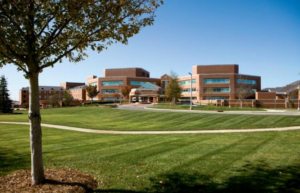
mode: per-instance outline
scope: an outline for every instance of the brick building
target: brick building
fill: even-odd
[[[56,95],[58,99],[58,100],[62,100],[65,90],[63,87],[57,86],[39,86],[39,94],[40,106],[43,107],[47,106],[49,101],[52,96]],[[20,105],[30,104],[29,103],[29,87],[23,87],[19,92],[19,97]]]
[[[193,101],[205,100],[234,99],[236,98],[236,90],[239,85],[248,85],[253,94],[248,98],[255,98],[255,92],[260,91],[261,89],[261,78],[258,76],[239,74],[239,66],[236,64],[231,64],[229,65],[199,65],[193,66],[192,73],[192,97]],[[145,83],[150,83],[159,87],[159,89],[154,86],[152,91],[148,88],[147,95],[145,89],[139,100],[142,102],[155,102],[164,100],[164,89],[168,83],[169,75],[165,74],[159,78],[150,78],[150,73],[142,68],[121,68],[117,69],[104,69],[104,77],[91,76],[87,78],[87,85],[97,85],[97,89],[101,92],[93,99],[97,100],[101,100],[105,101],[110,100],[115,101],[120,99],[120,95],[118,95],[122,86],[127,85],[131,86],[135,92],[141,92]],[[182,101],[190,101],[191,86],[190,82],[191,76],[187,76],[179,77],[178,80],[182,88]],[[130,100],[133,101],[137,100],[138,95],[133,93],[132,91]],[[154,96],[153,93],[157,93]]]
[[[262,77],[258,76],[239,74],[239,66],[236,64],[228,65],[197,65],[193,66],[192,75],[179,77],[179,83],[182,87],[182,100],[190,100],[190,89],[191,85],[190,80],[192,76],[192,94],[193,100],[208,100],[229,99],[233,99],[237,98],[236,93],[237,88],[242,85],[248,85],[248,89],[249,87],[254,94],[249,97],[255,98],[254,93],[261,90],[261,78]]]
[[[99,92],[98,96],[94,98],[94,100],[111,101],[116,101],[120,100],[120,91],[122,87],[123,86],[128,85],[133,89],[138,88],[148,82],[155,85],[160,85],[161,79],[159,78],[150,78],[150,73],[147,71],[141,68],[120,68],[116,69],[105,69],[103,75],[104,73],[104,77],[91,76],[87,78],[87,85],[97,85],[97,89]],[[87,101],[91,99],[87,97]],[[123,99],[124,101],[124,96]]]
[[[180,77],[177,78],[182,88],[182,94],[181,101],[189,101],[191,92],[192,92],[192,99],[194,102],[202,100],[218,100],[235,99],[237,98],[236,91],[239,85],[248,85],[253,94],[247,98],[255,98],[255,92],[260,91],[261,89],[261,78],[258,76],[239,74],[239,66],[236,64],[228,64],[224,65],[197,65],[193,66],[191,75]],[[96,85],[99,93],[93,100],[110,101],[119,101],[120,99],[125,100],[125,98],[121,96],[120,92],[123,86],[129,86],[133,89],[130,95],[130,101],[151,102],[156,102],[165,100],[164,89],[167,85],[169,80],[169,75],[165,74],[158,78],[150,78],[150,72],[141,68],[117,68],[115,69],[105,69],[103,72],[103,77],[91,76],[87,77],[87,81],[86,85]],[[57,92],[62,99],[63,94],[66,89],[69,89],[75,100],[80,101],[91,100],[86,94],[85,83],[66,82],[60,84],[60,87],[50,86],[40,86],[40,100],[42,101],[49,100],[49,96],[51,92]],[[28,87],[20,89],[20,99],[21,105],[24,103],[28,103]],[[192,81],[192,90],[191,87],[191,79]]]
[[[84,87],[85,83],[67,82],[63,83],[61,83],[60,86],[39,86],[39,94],[40,106],[43,108],[49,105],[49,102],[51,98],[55,95],[60,103],[61,105],[61,102],[66,89],[70,89],[71,94],[72,94],[74,99],[77,100],[82,100],[82,97],[85,101],[85,88],[83,92],[80,87]],[[29,87],[23,87],[19,92],[19,97],[20,105],[29,104]],[[81,91],[83,96],[78,95],[76,94],[80,93]],[[73,91],[74,95],[72,93]]]

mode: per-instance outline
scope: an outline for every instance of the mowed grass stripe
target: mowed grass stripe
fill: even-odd
[[[248,187],[250,181],[257,178],[261,180],[274,178],[269,174],[278,169],[283,173],[273,180],[271,192],[281,192],[276,185],[279,179],[282,187],[292,184],[285,180],[285,176],[297,177],[286,167],[299,167],[300,155],[300,131],[272,132],[255,133],[213,134],[198,135],[194,134],[172,135],[99,135],[47,128],[43,130],[43,141],[48,143],[43,148],[44,152],[52,153],[44,153],[44,164],[46,168],[70,168],[91,174],[99,180],[99,191],[106,192],[157,192],[156,186],[162,180],[164,185],[170,182],[178,188],[175,181],[169,181],[173,175],[184,187],[199,187],[199,183],[202,182],[211,188],[209,184],[220,183],[226,186],[226,181],[245,176],[250,176],[242,182],[241,187]],[[30,160],[29,143],[22,141],[16,146],[10,144],[10,139],[0,137],[0,153],[1,157],[0,168],[0,175],[11,172],[17,169],[30,169]],[[10,132],[21,138],[28,136],[28,133],[17,131],[28,130],[28,126],[20,125],[14,125],[12,131],[0,124],[0,131]],[[258,176],[253,176],[245,170],[245,166],[258,168],[254,171],[264,171]],[[65,151],[58,148],[59,144],[64,144],[66,148],[72,147]],[[172,189],[167,192],[185,192]],[[76,145],[84,148],[71,148]],[[28,149],[19,148],[27,145]],[[201,176],[205,177],[206,181],[202,180]],[[228,190],[223,192],[236,192]],[[200,181],[193,181],[198,178]],[[77,143],[72,143],[70,139]]]
[[[41,110],[42,118],[42,122],[45,123],[70,126],[76,127],[107,130],[124,130],[139,131],[146,130],[150,131],[161,130],[201,130],[209,129],[213,130],[218,129],[240,129],[272,127],[300,126],[300,116],[267,115],[233,115],[218,113],[220,114],[202,114],[188,113],[166,112],[131,111],[118,110],[105,107],[75,107],[73,108],[65,108],[47,109]],[[27,113],[19,115],[10,115],[0,116],[0,121],[23,121],[28,122]]]

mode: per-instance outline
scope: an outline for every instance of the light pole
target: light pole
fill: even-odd
[[[300,110],[299,105],[299,100],[300,96],[299,98],[300,90],[300,86],[297,87],[298,91],[298,112]]]
[[[229,108],[231,108],[230,103],[230,96],[231,90],[231,86],[229,84],[229,99],[228,97],[229,104]]]
[[[192,75],[189,71],[188,73],[190,76],[190,110],[194,109],[192,107]]]
[[[201,85],[200,83],[199,90],[199,100],[200,98],[199,102],[200,108],[201,106]],[[200,78],[200,80],[201,80],[201,79]]]

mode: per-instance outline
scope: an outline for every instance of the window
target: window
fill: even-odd
[[[23,95],[23,98],[26,98],[26,95]]]
[[[229,92],[229,88],[204,88],[204,93],[220,93],[218,92],[224,93],[228,93]]]
[[[123,85],[123,81],[103,81],[102,84],[102,86],[114,86]]]
[[[179,99],[181,100],[179,101],[190,101],[190,97],[183,97]],[[197,100],[197,98],[196,97],[192,97],[192,100]]]
[[[105,101],[120,101],[120,98],[106,97],[102,99]]]
[[[115,89],[108,89],[110,90],[106,89],[104,90],[103,88],[102,93],[103,94],[108,94],[115,93],[119,93],[119,90]]]
[[[182,93],[190,93],[190,89],[182,89]],[[196,92],[196,88],[192,88],[192,92]]]
[[[203,99],[208,100],[223,100],[229,98],[227,97],[206,97]]]
[[[148,82],[138,81],[130,81],[130,85],[133,86],[141,86],[145,84],[146,83]],[[150,82],[155,85],[156,85],[156,82]]]
[[[89,85],[93,86],[97,86],[97,85],[96,81],[95,83],[92,83]]]
[[[179,85],[190,85],[190,80],[185,80],[187,81],[179,81]],[[196,84],[196,80],[192,80],[192,84]]]
[[[204,79],[204,84],[217,84],[230,83],[230,79]]]
[[[163,81],[163,88],[166,88],[169,82],[170,81]]]
[[[26,93],[25,89],[23,92],[24,93]]]
[[[257,83],[257,81],[255,80],[239,79],[237,79],[237,83],[243,84],[247,84],[256,85]]]

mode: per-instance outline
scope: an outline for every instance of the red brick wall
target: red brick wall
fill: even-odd
[[[193,66],[193,74],[208,74],[225,73],[239,73],[239,68],[237,64],[233,64],[231,65],[205,65]]]

